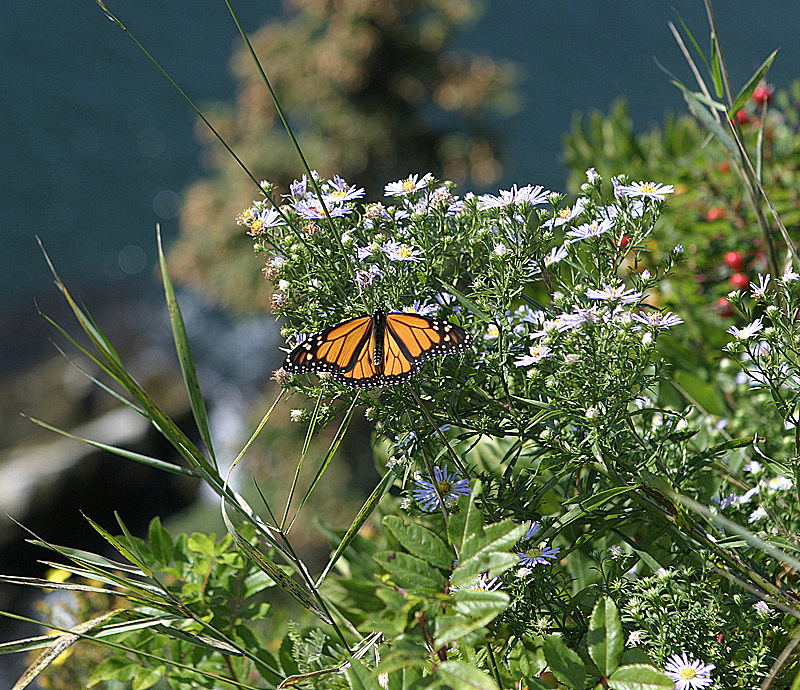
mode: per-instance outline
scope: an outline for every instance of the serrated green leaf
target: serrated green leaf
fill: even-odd
[[[210,558],[215,558],[217,551],[216,546],[213,540],[206,534],[195,532],[188,537],[187,545],[191,550],[202,554]]]
[[[450,544],[457,546],[457,550],[461,553],[464,542],[471,535],[479,533],[482,529],[483,521],[483,516],[475,502],[476,498],[480,495],[482,488],[481,481],[477,480],[474,485],[465,504],[462,502],[462,510],[451,515],[447,530]]]
[[[618,668],[609,678],[608,687],[612,690],[674,690],[675,684],[666,674],[652,666],[644,664],[634,664]]]
[[[544,635],[543,652],[549,668],[556,677],[570,688],[582,690],[584,686],[586,673],[584,664],[576,652],[568,648],[561,638],[551,635]]]
[[[591,616],[587,639],[589,654],[591,658],[597,666],[602,675],[608,676],[618,667],[624,651],[624,635],[616,605],[610,597],[604,595],[596,603]]]
[[[728,116],[732,118],[750,99],[761,81],[765,78],[766,74],[771,66],[778,51],[778,48],[770,54],[742,88],[728,111]]]
[[[515,524],[510,519],[489,525],[479,532],[465,536],[459,552],[459,561],[451,577],[451,584],[460,587],[468,583],[480,573],[487,573],[490,577],[500,575],[518,562],[519,557],[510,551],[525,533],[525,526]]]
[[[437,535],[432,531],[421,525],[406,521],[398,516],[390,515],[383,518],[383,522],[386,527],[404,548],[413,555],[424,560],[432,566],[446,570],[450,570],[455,559],[455,555],[452,549]]]
[[[425,561],[410,554],[396,551],[381,551],[374,555],[373,559],[383,568],[394,577],[400,579],[403,583],[443,591],[446,581],[444,576],[440,571],[431,569]]]
[[[438,673],[447,683],[449,687],[461,689],[488,690],[499,690],[493,679],[486,673],[476,668],[472,665],[461,661],[446,661],[438,666]]]

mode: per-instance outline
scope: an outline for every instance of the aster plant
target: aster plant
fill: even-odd
[[[33,542],[57,554],[68,577],[46,581],[5,576],[6,582],[112,596],[126,604],[77,625],[49,622],[56,633],[0,645],[0,651],[44,649],[21,684],[83,639],[109,652],[84,684],[113,680],[150,688],[162,679],[171,686],[283,687],[304,683],[317,688],[651,688],[788,687],[796,685],[797,596],[798,458],[797,255],[790,251],[780,280],[765,271],[735,303],[743,325],[731,327],[726,370],[742,369],[725,405],[765,398],[771,407],[758,420],[726,419],[711,390],[675,372],[663,355],[687,326],[678,308],[664,306],[671,273],[687,254],[679,242],[652,255],[660,213],[679,191],[671,182],[618,174],[607,179],[589,167],[575,199],[530,183],[478,195],[421,170],[375,187],[307,170],[288,185],[257,181],[259,197],[238,214],[237,222],[261,259],[286,350],[308,354],[307,364],[275,371],[276,398],[237,457],[218,459],[187,336],[163,253],[160,257],[166,298],[199,441],[181,430],[130,375],[106,336],[56,279],[92,346],[94,363],[120,390],[100,384],[156,427],[178,452],[181,464],[86,440],[119,456],[204,481],[217,497],[227,533],[220,541],[202,533],[174,538],[155,520],[143,541],[118,520],[119,536],[92,522],[119,558],[56,546],[36,536]],[[464,337],[391,380],[378,376],[359,388],[329,366],[312,365],[330,325],[386,312],[423,315],[434,332]],[[323,524],[332,546],[325,566],[315,566],[300,556],[290,533],[358,417],[368,421],[378,478],[366,503],[343,526]],[[249,503],[230,484],[262,428],[283,414],[307,428],[282,512],[261,492]],[[262,591],[274,586],[301,611],[299,624],[270,638],[257,623],[274,614]],[[379,324],[337,366],[349,372],[362,352],[380,368]],[[328,424],[336,427],[301,497],[313,437]],[[406,342],[393,356],[416,359]],[[290,396],[291,412],[278,405]]]

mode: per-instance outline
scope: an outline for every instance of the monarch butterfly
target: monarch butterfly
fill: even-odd
[[[283,363],[283,368],[287,373],[330,372],[335,380],[352,387],[371,387],[397,384],[410,378],[427,358],[465,351],[472,339],[464,329],[447,321],[413,313],[397,312],[386,313],[379,307],[372,315],[366,315],[347,320],[310,336],[291,351]]]

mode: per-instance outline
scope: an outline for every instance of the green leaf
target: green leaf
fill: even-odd
[[[613,690],[674,690],[675,684],[666,674],[650,665],[640,664],[619,667],[609,678],[608,687]]]
[[[316,586],[320,585],[343,552],[356,536],[361,527],[377,506],[380,500],[393,484],[402,470],[402,465],[398,462],[385,474],[381,481],[364,504],[341,540],[334,554],[317,581]]]
[[[589,654],[603,676],[608,676],[618,667],[624,651],[624,636],[617,607],[610,597],[604,596],[597,601],[591,616],[587,639]]]
[[[357,659],[352,659],[350,667],[346,670],[346,674],[350,688],[353,690],[382,690],[380,684],[372,678],[368,669]]]
[[[161,526],[160,518],[157,516],[151,520],[148,531],[148,537],[150,549],[155,557],[161,563],[168,564],[172,562],[173,552],[173,545],[171,537],[167,531]]]
[[[207,412],[197,376],[189,342],[179,305],[176,298],[173,286],[169,277],[162,245],[160,227],[157,231],[158,254],[170,322],[184,380],[187,390],[194,419],[201,437],[215,467],[216,463],[208,421]]]
[[[106,444],[73,434],[33,417],[27,417],[30,421],[39,426],[68,438],[79,441],[91,446],[133,461],[150,466],[154,468],[176,474],[180,474],[194,477],[198,477],[199,473],[190,468],[184,467],[158,459],[114,446]]]
[[[446,661],[438,666],[439,675],[447,682],[447,686],[461,690],[471,689],[480,690],[499,690],[498,686],[489,675],[470,664],[460,661]]]
[[[383,518],[383,523],[392,534],[408,552],[424,560],[432,566],[448,571],[452,568],[455,557],[453,550],[445,543],[443,539],[432,531],[418,524],[404,521],[400,516],[389,515]]]
[[[567,647],[561,638],[553,635],[544,635],[543,652],[549,668],[556,677],[570,688],[580,690],[584,688],[586,674],[584,665],[577,653]]]
[[[386,571],[406,584],[443,591],[446,580],[443,574],[437,570],[432,570],[425,561],[410,554],[396,551],[381,551],[374,555],[373,559]]]
[[[707,412],[714,415],[721,416],[725,415],[725,406],[719,392],[715,386],[684,370],[676,370],[673,375],[675,381],[681,388],[683,393],[688,397],[690,402],[694,402]]]
[[[778,48],[770,54],[742,88],[728,111],[728,116],[732,118],[750,99],[758,85],[765,77],[778,51]]]
[[[681,87],[685,99],[690,110],[695,116],[718,140],[737,160],[740,156],[740,152],[735,142],[724,128],[710,112],[706,106],[702,104],[697,94],[689,91]]]
[[[510,600],[507,594],[499,591],[492,592],[476,590],[457,590],[453,596],[455,603],[453,610],[457,615],[442,616],[438,620],[439,629],[436,635],[436,647],[438,648],[457,640],[462,639],[467,635],[486,626],[507,608]]]
[[[132,690],[145,690],[153,686],[165,675],[166,665],[161,665],[153,668],[140,667],[135,676],[132,682]]]

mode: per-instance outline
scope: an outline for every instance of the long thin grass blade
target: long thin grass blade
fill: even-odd
[[[158,256],[173,336],[190,402],[191,409],[200,435],[213,463],[216,468],[216,462],[205,403],[201,391],[191,350],[182,315],[168,271],[163,250],[161,234],[159,226],[157,233]]]
[[[771,66],[778,51],[778,48],[770,54],[742,88],[728,111],[728,116],[732,117],[749,101],[758,85],[765,77],[767,72]]]
[[[339,446],[352,419],[353,412],[360,396],[356,394],[327,452],[313,481],[312,481],[299,505],[291,522],[287,528],[286,532],[290,531],[293,524],[302,509],[330,463]]]
[[[311,611],[327,623],[332,624],[330,617],[319,605],[310,592],[299,585],[273,562],[247,540],[232,523],[228,515],[223,497],[222,514],[227,530],[240,550],[263,571],[267,574],[288,594],[305,608]]]
[[[12,690],[21,690],[26,687],[61,654],[81,638],[81,634],[85,634],[101,624],[106,620],[122,611],[124,609],[117,609],[73,627],[70,632],[54,637],[52,643],[28,668],[14,685]]]
[[[191,468],[187,468],[138,453],[76,435],[35,418],[26,416],[32,423],[70,439],[82,442],[93,447],[154,468],[175,474],[196,477],[200,477],[199,473]]]
[[[393,484],[403,469],[400,465],[395,465],[388,470],[358,513],[340,542],[335,552],[316,582],[314,586],[319,587],[331,569],[379,503],[381,499]]]

